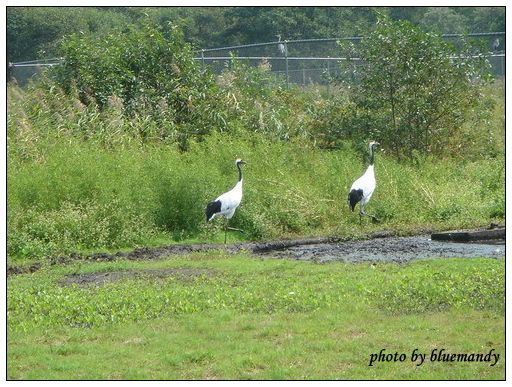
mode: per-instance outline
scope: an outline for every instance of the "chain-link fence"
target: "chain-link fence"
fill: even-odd
[[[284,77],[287,82],[301,85],[326,83],[332,77],[341,73],[340,62],[349,61],[356,67],[360,60],[352,53],[343,51],[337,41],[350,41],[356,48],[362,37],[350,37],[338,39],[283,40],[279,39],[273,42],[199,50],[200,58],[204,67],[209,66],[214,72],[219,73],[231,66],[232,61],[240,60],[255,66],[265,66],[278,75]],[[495,76],[500,77],[505,76],[505,33],[487,33],[469,34],[468,37],[472,39],[480,39],[483,48],[488,48],[487,56]],[[455,45],[462,35],[454,34],[444,35],[445,39],[453,41]]]
[[[357,37],[299,40],[283,40],[278,36],[279,40],[272,42],[198,50],[196,59],[216,73],[220,73],[231,66],[233,61],[240,60],[254,66],[264,66],[290,83],[302,85],[327,83],[331,77],[340,74],[340,62],[349,60],[357,67],[359,59],[352,54],[341,49],[338,41],[343,40],[352,42],[356,46],[361,41],[361,37]],[[477,33],[466,35],[472,39],[477,39],[481,41],[482,46],[488,48],[487,54],[495,77],[505,77],[505,50],[506,36],[504,32],[492,32],[490,33]],[[61,58],[55,58],[51,60],[10,63],[8,69],[9,77],[13,77],[22,85],[37,76],[41,70],[47,67],[59,64]],[[455,34],[449,34],[442,37],[455,42],[460,39],[461,35]]]

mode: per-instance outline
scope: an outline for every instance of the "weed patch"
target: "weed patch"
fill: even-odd
[[[490,347],[504,354],[504,261],[487,259],[424,260],[405,265],[389,264],[351,264],[336,262],[321,264],[288,260],[255,259],[244,255],[227,256],[217,251],[164,260],[139,262],[125,261],[88,263],[69,267],[55,267],[29,275],[10,276],[7,281],[8,379],[197,379],[211,378],[228,379],[447,379],[504,378],[504,363],[500,361],[494,368],[477,364],[424,364],[421,368],[410,362],[367,367],[369,356],[382,348],[409,354],[415,347],[427,352],[432,348],[444,348],[453,353],[466,353]],[[83,286],[61,282],[74,278],[99,278],[107,273],[118,276],[117,280]]]
[[[420,313],[442,311],[454,308],[467,308],[481,310],[489,310],[498,313],[504,313],[504,276],[484,262],[478,262],[471,266],[464,265],[464,270],[458,271],[453,270],[443,271],[446,266],[435,268],[432,263],[427,262],[423,264],[413,263],[406,268],[395,274],[394,278],[377,290],[371,292],[371,299],[378,307],[391,314],[402,313]]]

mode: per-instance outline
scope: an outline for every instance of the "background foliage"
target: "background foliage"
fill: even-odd
[[[407,20],[426,29],[442,33],[487,32],[505,32],[505,7],[7,7],[7,38],[9,42],[7,49],[8,61],[14,62],[39,58],[51,58],[58,55],[57,42],[64,35],[75,33],[101,35],[130,23],[140,23],[147,20],[164,27],[170,22],[180,26],[187,41],[199,48],[208,48],[277,40],[275,34],[281,34],[284,39],[304,39],[366,35],[377,20],[377,14],[387,15],[393,20]]]
[[[190,135],[201,136],[225,122],[223,118],[222,100],[211,74],[201,70],[198,64],[194,61],[190,45],[184,42],[182,33],[177,27],[168,26],[166,30],[147,24],[139,28],[133,25],[125,27],[123,31],[112,32],[103,37],[74,35],[64,41],[61,48],[65,59],[63,65],[56,67],[53,76],[58,85],[69,95],[76,92],[81,103],[89,107],[93,102],[101,111],[118,104],[126,117],[151,117],[161,140],[179,140],[182,147],[186,148],[186,138]],[[148,133],[141,130],[141,137],[146,140]]]
[[[355,68],[348,62],[343,62],[347,72],[353,72],[352,81],[346,87],[353,86],[351,96],[356,112],[347,124],[354,131],[360,131],[360,138],[377,137],[386,148],[393,151],[396,157],[403,155],[411,157],[414,152],[445,152],[450,140],[482,97],[478,85],[490,81],[490,66],[486,59],[479,53],[478,47],[471,45],[463,39],[457,47],[441,39],[437,34],[424,32],[406,21],[394,22],[386,18],[380,18],[374,31],[363,39],[358,48],[352,47],[350,51],[356,51],[356,56],[361,58],[362,65]]]

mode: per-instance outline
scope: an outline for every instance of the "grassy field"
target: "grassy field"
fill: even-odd
[[[417,261],[406,265],[390,264],[352,264],[337,262],[319,264],[287,260],[261,259],[242,254],[229,256],[219,251],[153,261],[130,261],[78,263],[44,269],[31,275],[8,277],[7,308],[8,312],[7,375],[9,379],[504,379],[504,260],[478,259],[433,259]],[[433,349],[443,349],[449,353],[487,353],[492,349],[501,356],[494,367],[488,363],[438,362],[427,360],[419,367],[410,359],[414,350],[430,355]],[[65,282],[85,274],[135,271],[139,273],[116,281],[80,286]],[[388,353],[406,354],[404,362],[382,362],[369,366],[370,356],[383,349]]]

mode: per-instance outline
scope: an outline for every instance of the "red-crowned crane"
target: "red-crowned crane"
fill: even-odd
[[[239,179],[235,186],[228,192],[224,193],[208,204],[205,210],[207,221],[211,221],[217,216],[223,216],[225,220],[224,228],[225,232],[225,238],[224,243],[226,243],[227,234],[227,230],[243,231],[239,229],[228,227],[228,222],[233,216],[242,199],[243,191],[243,178],[241,166],[247,163],[241,159],[237,159],[235,163],[239,173]]]
[[[500,39],[498,38],[496,38],[493,42],[492,46],[493,50],[493,52],[497,52],[500,46]]]
[[[287,54],[287,49],[285,45],[286,44],[281,43],[281,36],[279,33],[278,35],[274,35],[278,38],[278,43],[277,47],[278,49],[278,53],[283,56],[286,56]]]
[[[376,182],[374,170],[374,157],[375,147],[381,144],[375,141],[370,141],[368,145],[370,154],[370,163],[365,173],[352,184],[348,197],[348,203],[353,212],[357,203],[360,203],[360,209],[359,213],[360,217],[360,222],[363,215],[371,217],[374,221],[378,221],[376,217],[365,212],[364,209],[371,197],[376,187]]]

